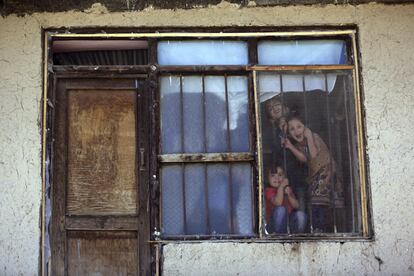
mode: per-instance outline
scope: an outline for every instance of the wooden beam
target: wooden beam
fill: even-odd
[[[246,162],[254,160],[253,154],[248,152],[242,152],[240,153],[207,153],[185,154],[168,154],[158,155],[159,162],[164,163],[185,163],[208,162]]]
[[[158,70],[162,73],[183,73],[187,72],[192,73],[196,72],[203,73],[219,74],[237,72],[243,72],[247,71],[247,66],[227,65],[209,65],[197,66],[186,65],[182,66],[160,66]]]
[[[51,33],[51,36],[55,38],[126,38],[199,38],[227,38],[250,37],[278,37],[305,36],[318,37],[338,35],[349,35],[355,33],[355,30],[310,30],[308,31],[303,31],[259,32],[209,32],[166,32],[136,33],[92,33],[88,34],[80,33]]]
[[[137,216],[128,216],[124,217],[118,216],[66,216],[66,224],[65,226],[66,230],[138,230],[138,220]]]
[[[121,73],[125,74],[126,73],[135,74],[137,73],[146,74],[150,69],[149,65],[54,65],[52,68],[54,73],[78,73],[80,72],[84,74],[87,73],[95,74],[98,73]]]
[[[354,65],[291,65],[269,66],[265,66],[257,65],[255,66],[249,66],[247,70],[265,71],[323,71],[344,70],[352,70],[354,69]]]

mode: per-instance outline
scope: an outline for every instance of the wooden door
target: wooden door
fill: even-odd
[[[150,250],[148,242],[150,238],[147,164],[148,140],[148,92],[143,79],[117,78],[82,79],[78,78],[57,78],[54,99],[55,112],[53,126],[54,139],[53,146],[52,213],[51,233],[52,255],[52,275],[150,275]]]

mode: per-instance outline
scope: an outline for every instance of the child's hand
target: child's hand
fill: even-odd
[[[293,192],[291,187],[290,186],[286,186],[285,190],[284,190],[286,195],[291,196],[293,195]]]
[[[281,183],[282,188],[284,188],[288,186],[289,186],[289,182],[287,178],[284,178]]]
[[[285,117],[281,117],[279,120],[279,128],[282,132],[286,133],[287,129],[286,117],[285,119]]]
[[[307,139],[311,139],[312,137],[312,131],[308,128],[306,127],[304,131],[304,135]]]
[[[281,141],[281,145],[284,147],[288,149],[292,148],[293,145],[292,144],[288,138],[282,138]]]

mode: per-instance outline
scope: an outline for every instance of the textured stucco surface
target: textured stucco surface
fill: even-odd
[[[0,19],[0,199],[0,275],[34,275],[38,273],[39,260],[41,184],[41,137],[40,132],[42,80],[42,67],[41,28],[56,27],[109,26],[147,27],[156,26],[301,26],[355,24],[359,27],[362,74],[364,85],[366,115],[375,240],[371,242],[348,242],[344,243],[320,242],[290,244],[274,243],[259,244],[231,243],[170,244],[164,247],[164,275],[248,275],[257,274],[268,275],[281,274],[324,275],[365,274],[372,275],[383,274],[414,275],[414,170],[411,164],[413,160],[414,84],[414,5],[387,6],[379,4],[353,6],[259,7],[252,5],[242,8],[236,5],[224,3],[207,8],[187,10],[156,10],[148,8],[141,12],[119,13],[108,13],[106,9],[98,4],[83,12],[71,12],[52,14],[37,14],[21,17],[11,15]]]

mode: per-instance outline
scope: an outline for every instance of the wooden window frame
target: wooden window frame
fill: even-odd
[[[165,67],[164,73],[159,76],[173,72],[174,76],[179,75],[181,79],[184,75],[199,76],[203,79],[203,84],[205,76],[217,75],[225,77],[226,88],[227,124],[229,119],[227,97],[228,93],[227,88],[227,78],[234,76],[243,76],[247,77],[248,83],[248,102],[249,124],[248,128],[249,132],[249,152],[225,152],[209,153],[177,154],[158,154],[158,170],[162,164],[179,164],[184,165],[193,163],[197,163],[206,165],[209,163],[221,163],[228,164],[230,169],[232,164],[235,164],[239,162],[250,163],[252,169],[251,198],[253,206],[252,211],[252,218],[253,232],[256,233],[257,229],[256,223],[257,219],[257,214],[255,208],[257,195],[254,188],[254,179],[257,179],[257,174],[255,162],[255,153],[257,144],[254,133],[255,132],[254,109],[254,101],[253,94],[249,93],[253,80],[251,72],[247,70],[242,71],[240,67],[236,67],[236,70],[226,71],[227,66],[214,66],[214,68],[201,66],[196,68],[186,67],[185,68],[175,67],[171,70],[172,66],[160,66],[160,70]],[[256,235],[227,234],[185,235],[167,235],[163,236],[161,232],[161,237],[155,237],[167,240],[187,240],[192,239],[196,240],[201,239],[232,239],[251,238]],[[156,136],[157,139],[158,149],[162,148],[160,134]],[[162,229],[161,213],[158,219],[157,229]],[[160,110],[158,110],[155,115],[160,121]],[[233,219],[231,218],[231,224],[233,227]],[[228,200],[232,203],[232,197]],[[228,145],[230,146],[230,141],[227,141]],[[227,140],[231,138],[227,136]],[[229,124],[226,128],[229,129]],[[157,170],[157,175],[160,175]],[[230,172],[230,179],[232,173]]]
[[[354,26],[346,27],[339,28],[323,27],[316,29],[304,28],[292,31],[272,31],[273,28],[246,28],[224,29],[201,28],[197,29],[167,29],[157,32],[152,29],[135,32],[128,32],[118,29],[112,32],[102,33],[84,30],[80,30],[75,33],[63,33],[58,30],[50,30],[44,31],[44,74],[43,92],[42,163],[43,195],[46,193],[46,172],[50,167],[47,150],[52,140],[50,136],[50,104],[49,95],[52,88],[52,72],[60,72],[61,75],[72,76],[78,72],[82,72],[84,77],[92,77],[98,75],[102,72],[113,73],[112,78],[119,75],[128,76],[146,75],[149,81],[152,92],[150,96],[151,110],[149,121],[152,126],[149,134],[151,142],[149,156],[151,190],[150,194],[152,241],[159,248],[158,244],[163,244],[173,242],[198,242],[204,240],[223,242],[229,241],[266,242],[289,241],[365,241],[373,239],[373,230],[371,220],[371,201],[370,197],[366,148],[362,87],[358,54],[358,37],[357,30]],[[265,71],[296,72],[318,71],[323,72],[351,72],[353,81],[355,114],[355,123],[357,138],[357,155],[359,174],[361,219],[362,233],[354,234],[349,233],[332,235],[332,233],[305,235],[292,235],[276,237],[264,236],[263,223],[263,184],[261,148],[260,116],[256,83],[257,73]],[[235,73],[248,75],[250,125],[253,130],[251,134],[251,152],[232,154],[205,154],[159,155],[160,130],[159,103],[160,105],[158,78],[164,74],[181,74],[218,75]],[[206,236],[180,236],[169,239],[163,239],[159,237],[160,213],[160,198],[159,163],[206,162],[233,162],[242,161],[253,162],[254,177],[259,181],[251,184],[254,192],[253,210],[257,213],[254,217],[255,229],[255,236],[232,235]],[[149,44],[149,64],[140,66],[53,66],[51,46],[55,39],[105,39],[109,38],[120,39],[147,39]],[[341,65],[317,65],[305,66],[301,65],[285,66],[257,66],[257,40],[262,39],[291,39],[294,38],[338,38],[346,40],[353,64]],[[248,42],[249,64],[245,66],[159,66],[157,60],[157,42],[166,39],[214,39],[243,40]],[[45,195],[42,199],[42,245],[45,244]],[[45,253],[42,249],[42,273],[44,276]],[[250,91],[253,91],[253,99],[250,98]]]

